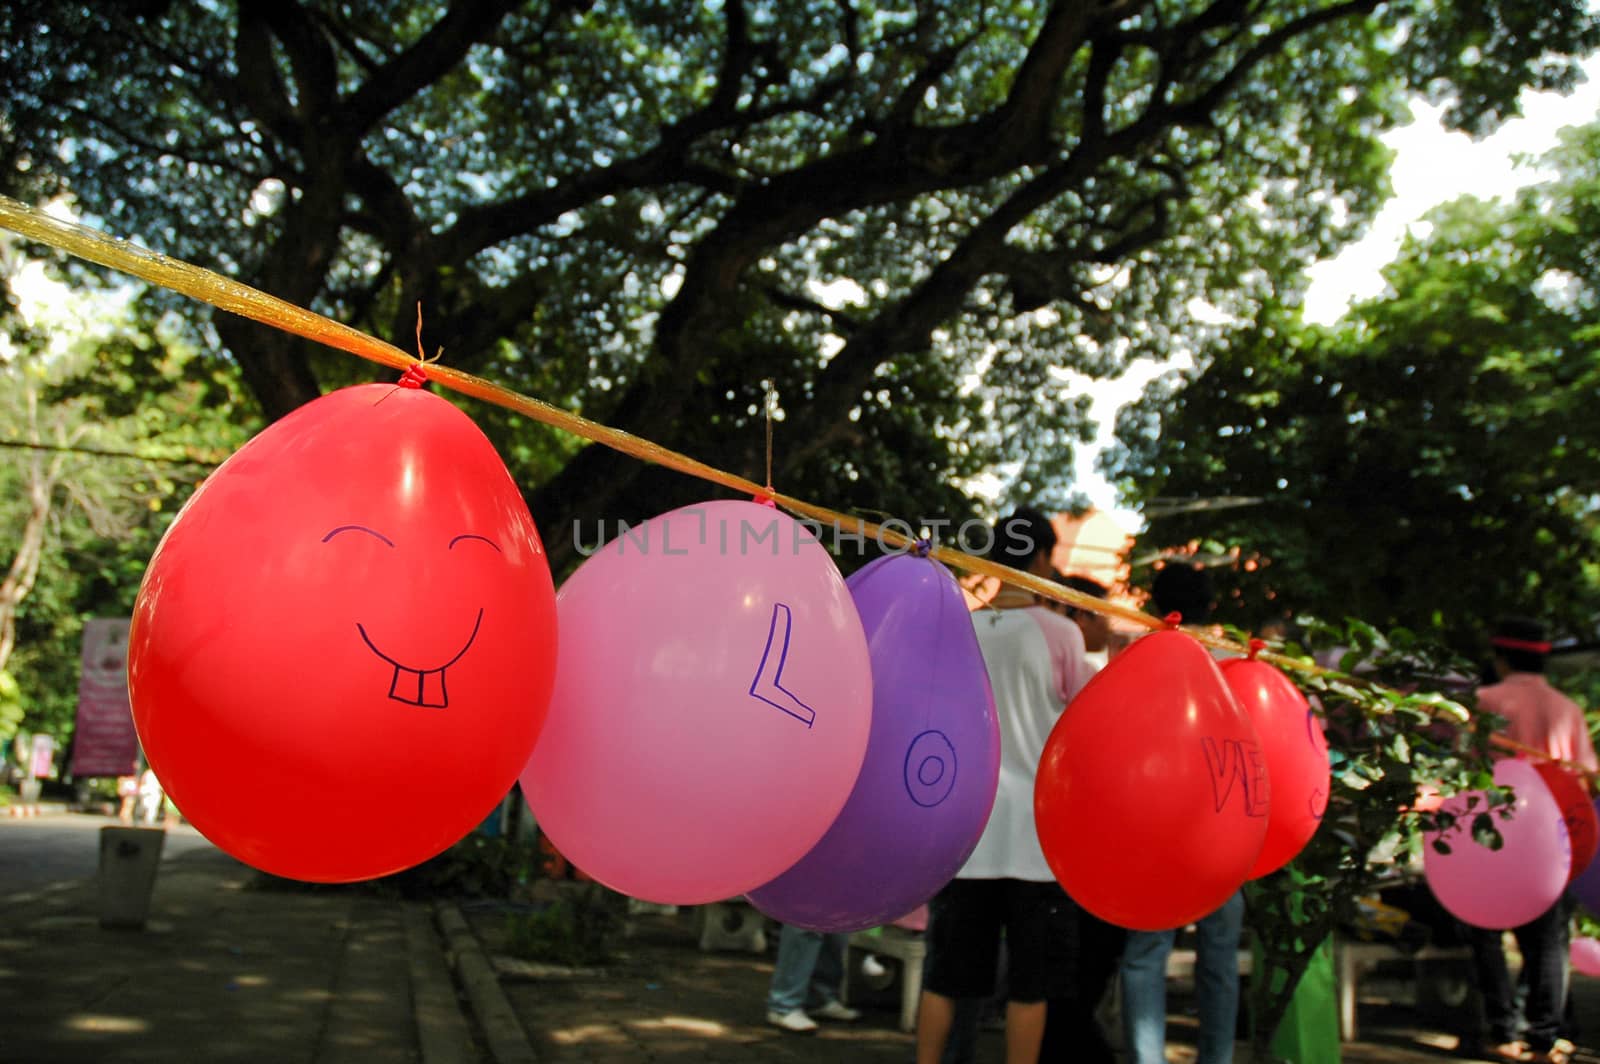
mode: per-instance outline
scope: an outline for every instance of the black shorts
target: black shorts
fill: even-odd
[[[1008,953],[1007,997],[1016,1002],[1035,1002],[1071,995],[1076,982],[1075,960],[1080,911],[1057,882],[1036,882],[1007,879],[955,879],[931,899],[925,985],[930,991],[948,997],[986,997],[994,992],[999,944],[1003,929]]]

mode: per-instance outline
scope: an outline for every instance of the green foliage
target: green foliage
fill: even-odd
[[[556,900],[532,912],[509,914],[506,919],[507,941],[506,950],[512,956],[556,964],[577,966],[600,964],[611,959],[616,939],[624,924],[625,898],[595,883],[588,883],[580,890],[566,891]]]
[[[3,316],[12,340],[8,357],[0,358],[0,439],[31,446],[0,447],[0,566],[11,567],[0,597],[0,663],[16,681],[25,721],[31,729],[51,734],[64,748],[75,719],[82,626],[88,618],[130,614],[146,563],[160,537],[199,479],[247,437],[257,420],[231,363],[190,349],[142,307],[92,312],[84,305],[70,327],[51,321],[29,328],[14,315]],[[14,624],[15,650],[4,637]]]
[[[24,708],[20,686],[8,671],[0,669],[0,741],[12,739],[24,718]]]
[[[0,189],[37,202],[63,192],[94,222],[409,347],[417,305],[450,363],[760,480],[765,469],[762,381],[774,381],[781,404],[773,473],[783,490],[845,507],[959,520],[977,505],[959,486],[976,471],[1001,474],[1012,493],[1049,506],[1070,492],[1071,452],[1088,430],[1074,375],[1111,376],[1134,354],[1163,357],[1211,332],[1190,311],[1197,298],[1236,316],[1302,285],[1302,267],[1356,236],[1382,203],[1388,158],[1378,135],[1407,119],[1407,94],[1426,91],[1475,132],[1514,112],[1520,88],[1568,85],[1600,26],[1584,0],[1489,0],[1471,5],[1175,0],[1118,3],[708,4],[527,2],[469,5],[426,2],[123,5],[41,0],[0,8],[0,64],[9,74],[0,112]],[[635,519],[705,496],[704,486],[495,413],[482,419],[529,494],[561,567],[574,519]],[[345,357],[224,315],[210,321],[270,418],[371,370]]]
[[[385,879],[405,896],[426,897],[509,898],[524,887],[537,872],[537,862],[533,844],[527,840],[503,836],[489,837],[474,832],[441,854],[409,870]]]
[[[1600,298],[1600,242],[1585,222],[1600,219],[1600,126],[1568,131],[1552,159],[1561,176],[1523,191],[1513,204],[1453,203],[1433,212],[1428,236],[1409,242],[1386,272],[1392,291],[1330,330],[1303,325],[1294,307],[1269,304],[1244,325],[1205,349],[1192,372],[1163,383],[1123,416],[1113,465],[1132,499],[1232,497],[1254,500],[1253,505],[1156,517],[1140,540],[1154,552],[1196,539],[1242,554],[1216,569],[1222,594],[1219,617],[1247,627],[1295,611],[1436,632],[1463,653],[1479,650],[1483,628],[1502,613],[1532,614],[1587,635],[1600,609],[1600,431],[1587,411],[1600,387],[1600,353],[1591,336]]]
[[[1339,627],[1309,621],[1303,644],[1289,644],[1282,653],[1310,662],[1311,652],[1342,648],[1338,674],[1290,670],[1288,674],[1322,712],[1330,749],[1332,785],[1322,825],[1303,851],[1283,869],[1247,884],[1250,925],[1259,937],[1265,968],[1249,985],[1258,1059],[1268,1059],[1271,1039],[1314,951],[1338,926],[1356,923],[1359,899],[1406,874],[1419,853],[1425,829],[1456,836],[1444,845],[1501,845],[1493,811],[1509,804],[1511,793],[1493,785],[1488,739],[1499,718],[1472,713],[1468,724],[1465,709],[1438,691],[1461,680],[1466,662],[1402,629],[1387,634],[1357,621]],[[1463,824],[1451,816],[1416,811],[1416,796],[1428,786],[1445,795],[1482,789],[1489,800]]]

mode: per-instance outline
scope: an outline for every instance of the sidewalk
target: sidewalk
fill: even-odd
[[[0,1061],[4,1064],[263,1062],[410,1064],[473,1064],[483,1058],[471,1025],[462,1013],[429,908],[340,890],[308,892],[260,889],[257,874],[210,846],[162,861],[144,931],[101,929],[95,878],[0,898]]]
[[[694,914],[634,916],[616,959],[602,970],[573,971],[494,963],[505,938],[505,914],[491,905],[405,902],[345,888],[263,889],[256,873],[208,846],[163,861],[145,931],[102,930],[93,878],[0,898],[0,1064],[346,1064],[564,1064],[568,1062],[723,1062],[910,1063],[913,1038],[897,1030],[898,1004],[892,988],[864,1000],[865,1014],[856,1024],[828,1024],[815,1036],[789,1036],[763,1024],[763,1001],[774,954],[699,951]],[[1344,1044],[1344,1060],[1369,1064],[1434,1064],[1458,1060],[1453,1034],[1422,1024],[1404,999],[1403,982],[1374,975],[1362,982],[1361,1041]],[[1192,1063],[1194,1027],[1183,986],[1174,985],[1170,1062]],[[1576,992],[1588,1030],[1600,1032],[1600,982],[1580,978]],[[1001,1060],[1000,1033],[984,1033],[979,1061]]]
[[[913,1057],[913,1038],[898,1031],[898,987],[889,986],[850,1001],[865,1011],[857,1024],[825,1024],[815,1036],[785,1035],[763,1024],[763,997],[773,969],[773,947],[763,954],[698,951],[694,913],[685,911],[676,916],[638,915],[616,961],[600,972],[574,974],[502,975],[503,990],[528,1033],[537,1060],[551,1064],[639,1061],[708,1063],[769,1061],[850,1064],[858,1061],[909,1064]],[[1361,1040],[1343,1043],[1342,1060],[1359,1064],[1440,1064],[1474,1059],[1458,1053],[1459,1033],[1420,1019],[1411,999],[1409,980],[1374,972],[1361,982]],[[1194,1064],[1196,1031],[1190,982],[1179,977],[1171,982],[1168,1057],[1170,1064]],[[463,909],[485,951],[493,958],[504,937],[502,916],[485,907]],[[1577,992],[1592,1031],[1600,1032],[1600,981],[1581,979]],[[1004,1057],[1002,1032],[985,1030],[979,1041],[979,1064],[998,1064]],[[1247,1062],[1250,1046],[1240,1043],[1236,1060]],[[1585,1052],[1578,1061],[1600,1064],[1600,1057]]]

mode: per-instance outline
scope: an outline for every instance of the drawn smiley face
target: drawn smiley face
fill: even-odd
[[[476,640],[484,621],[484,608],[478,605],[464,638],[454,639],[447,633],[440,636],[448,657],[437,664],[423,663],[439,659],[440,653],[429,659],[398,660],[375,641],[373,630],[380,623],[371,619],[355,621],[356,631],[362,643],[376,656],[393,669],[388,695],[389,699],[421,707],[446,708],[449,704],[446,670],[462,659]],[[454,535],[445,546],[446,551],[453,551],[461,544],[464,551],[490,550],[496,555],[504,554],[498,544],[490,537],[474,533]],[[321,541],[325,544],[344,534],[367,535],[392,550],[398,549],[393,539],[377,530],[358,523],[337,526],[324,535]]]

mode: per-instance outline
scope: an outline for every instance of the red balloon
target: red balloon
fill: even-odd
[[[1269,813],[1267,773],[1253,725],[1226,687],[1214,661],[1198,642],[1180,631],[1168,630],[1149,634],[1115,657],[1069,704],[1047,740],[1036,780],[1035,811],[1041,846],[1056,878],[1075,901],[1101,918],[1126,928],[1152,930],[1181,927],[1217,909],[1241,886],[1261,849]]]
[[[520,493],[490,442],[465,414],[437,395],[411,388],[371,383],[332,392],[293,412],[254,437],[205,481],[174,521],[149,564],[134,610],[127,667],[135,725],[148,760],[184,817],[221,848],[254,867],[285,877],[327,882],[357,881],[413,866],[461,839],[504,799],[530,755],[548,706],[556,647],[554,594],[545,551]]]
[[[1273,872],[1297,856],[1317,830],[1326,809],[1331,785],[1331,770],[1327,744],[1320,721],[1301,691],[1278,669],[1254,658],[1234,658],[1219,663],[1223,679],[1256,728],[1271,785],[1272,797],[1264,844],[1248,877],[1255,878]]]
[[[1567,826],[1571,849],[1569,884],[1587,869],[1600,846],[1600,819],[1597,815],[1586,785],[1579,775],[1559,764],[1547,761],[1534,762],[1534,766],[1552,794]]]

